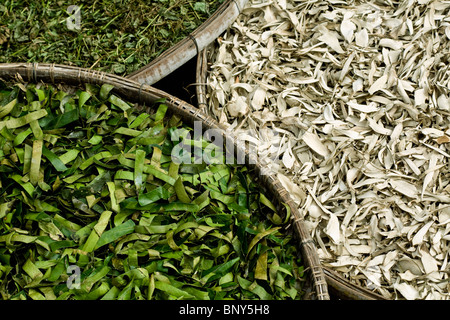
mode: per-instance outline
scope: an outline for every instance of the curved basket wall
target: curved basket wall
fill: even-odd
[[[201,110],[179,99],[153,87],[125,78],[97,71],[74,67],[52,64],[22,63],[0,64],[0,78],[7,79],[22,79],[27,82],[41,82],[55,84],[63,84],[78,86],[88,83],[97,85],[110,84],[114,86],[114,92],[132,103],[137,103],[141,105],[152,105],[156,100],[164,98],[171,112],[180,116],[184,122],[191,124],[195,121],[201,121],[205,130],[211,130],[215,136],[222,136],[225,141],[236,141],[231,133],[225,131],[215,120],[201,112]],[[319,261],[315,245],[310,236],[303,219],[286,190],[282,186],[279,180],[265,173],[262,168],[252,156],[238,145],[233,143],[235,154],[242,152],[245,156],[245,164],[256,171],[258,178],[275,199],[280,207],[283,203],[290,207],[292,222],[299,240],[299,246],[305,266],[312,292],[310,298],[320,300],[329,300],[328,289],[323,270]]]
[[[227,29],[239,14],[248,0],[226,0],[207,20],[188,36],[163,53],[158,57],[144,67],[128,75],[127,78],[141,83],[145,83],[151,85],[155,83],[180,67],[198,54],[208,45]]]
[[[323,267],[326,280],[331,294],[339,299],[358,300],[385,300],[385,298],[361,286],[356,285],[329,268]],[[208,68],[208,51],[212,48],[207,47],[197,56],[196,79],[196,92],[199,108],[206,114],[208,113],[207,108],[208,104],[207,95],[207,83],[206,83]]]

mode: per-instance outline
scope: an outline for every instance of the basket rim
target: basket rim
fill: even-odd
[[[137,82],[152,85],[168,75],[197,55],[221,34],[232,24],[243,9],[248,0],[225,0],[210,17],[206,20],[185,38],[175,44],[145,66],[127,75],[126,77]]]
[[[265,187],[279,203],[287,205],[291,212],[291,221],[300,240],[298,244],[310,279],[317,300],[330,300],[328,289],[323,268],[320,263],[315,245],[305,224],[304,220],[287,191],[278,179],[263,169],[259,162],[250,161],[252,155],[235,142],[236,140],[232,132],[228,131],[211,117],[205,114],[199,109],[186,102],[158,89],[143,83],[139,83],[130,79],[98,71],[82,68],[57,64],[37,63],[2,63],[0,67],[0,79],[10,80],[12,79],[36,83],[40,82],[53,84],[82,85],[87,83],[96,85],[109,84],[114,86],[113,91],[119,95],[126,98],[131,102],[146,105],[153,104],[156,100],[164,99],[169,111],[179,115],[185,122],[192,123],[200,120],[205,129],[212,130],[226,139],[230,139],[236,151],[245,154],[245,164],[255,171]]]

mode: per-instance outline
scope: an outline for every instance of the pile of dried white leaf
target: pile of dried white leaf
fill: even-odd
[[[450,180],[450,1],[406,0],[344,1],[250,0],[243,12],[220,40],[216,48],[210,52],[208,78],[208,112],[248,141],[258,144],[258,157],[271,159],[271,165],[304,214],[324,265],[334,269],[355,283],[369,288],[389,299],[449,299]]]

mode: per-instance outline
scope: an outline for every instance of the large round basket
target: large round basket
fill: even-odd
[[[147,65],[140,69],[128,75],[127,77],[137,82],[152,85],[177,69],[201,52],[207,46],[212,42],[229,27],[244,7],[248,0],[226,0],[214,13],[193,32],[188,36],[163,53]]]
[[[57,85],[61,84],[76,87],[88,84],[100,85],[107,84],[114,86],[114,93],[132,103],[137,104],[141,110],[145,110],[142,106],[149,107],[159,99],[164,99],[170,113],[178,115],[186,124],[192,124],[196,121],[201,121],[203,129],[214,133],[215,137],[219,136],[223,137],[223,141],[236,141],[231,133],[227,132],[213,119],[205,114],[199,109],[171,95],[147,85],[125,78],[101,72],[80,68],[61,65],[29,63],[15,63],[13,64],[0,64],[0,79],[7,80],[19,79],[26,82],[38,83],[39,82]],[[325,280],[324,272],[318,258],[316,247],[308,232],[303,219],[287,192],[278,180],[265,172],[258,162],[251,159],[253,155],[236,143],[232,144],[235,154],[245,154],[245,164],[256,173],[255,177],[271,196],[278,209],[285,205],[291,210],[291,223],[298,238],[298,244],[307,275],[307,298],[317,300],[329,300],[328,286]],[[227,143],[227,148],[231,147]]]
[[[354,284],[336,272],[329,268],[323,266],[323,269],[330,293],[331,297],[334,298],[350,300],[384,300],[384,297],[369,290],[359,285]],[[197,57],[196,76],[196,94],[199,108],[206,114],[208,113],[207,85],[208,57],[209,50],[212,50],[211,45],[202,51]]]

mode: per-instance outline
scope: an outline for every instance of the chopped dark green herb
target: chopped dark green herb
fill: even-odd
[[[78,1],[56,0],[41,1],[35,0],[4,0],[0,5],[0,62],[24,62],[57,63],[95,69],[122,75],[128,74],[145,66],[162,53],[190,34],[214,12],[224,0],[154,0],[150,1],[140,0],[84,0]]]

